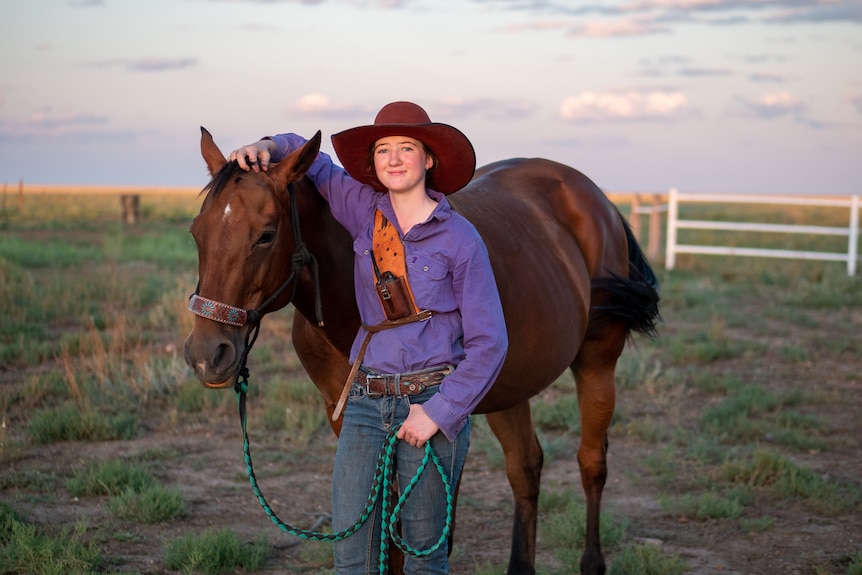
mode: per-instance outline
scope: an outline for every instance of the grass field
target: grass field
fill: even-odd
[[[9,185],[0,201],[0,452],[0,573],[332,573],[329,544],[294,539],[279,533],[258,507],[245,476],[233,393],[202,389],[182,360],[182,343],[193,321],[185,306],[196,281],[197,257],[188,227],[199,206],[197,190],[23,189]],[[652,262],[662,284],[662,323],[658,340],[634,340],[617,369],[618,404],[610,434],[609,473],[602,538],[612,575],[644,573],[862,575],[862,288],[842,264],[712,256],[680,256],[672,273]],[[327,528],[330,467],[335,445],[316,391],[306,377],[290,345],[291,308],[267,317],[251,358],[250,426],[259,478],[272,503],[303,527]],[[575,457],[579,419],[572,381],[563,376],[556,386],[534,400],[533,409],[546,454],[539,536],[539,573],[551,575],[575,572],[583,537],[583,504]],[[511,505],[500,449],[479,416],[461,493],[453,563],[457,573],[502,573],[507,562]],[[700,206],[690,217],[846,226],[846,211]],[[714,232],[692,232],[691,241],[846,251],[846,239],[743,236],[729,239]],[[140,220],[132,226],[120,222],[120,193],[141,193]]]

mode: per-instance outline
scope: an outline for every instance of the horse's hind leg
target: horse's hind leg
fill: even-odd
[[[602,494],[607,475],[607,432],[615,408],[615,392],[614,375],[616,362],[625,344],[625,328],[617,326],[606,326],[602,331],[602,338],[588,336],[572,366],[577,386],[579,408],[581,415],[581,439],[578,454],[578,461],[587,509],[585,547],[580,566],[582,575],[604,575],[606,568],[600,544],[600,515]]]
[[[514,516],[510,559],[507,575],[535,575],[536,532],[537,516],[543,453],[534,429],[529,402],[525,401],[509,409],[485,415],[490,427],[503,448],[507,475],[514,496]]]

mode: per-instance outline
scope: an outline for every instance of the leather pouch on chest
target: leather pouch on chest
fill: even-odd
[[[375,214],[374,228],[370,253],[376,281],[375,285],[381,305],[387,320],[397,320],[411,316],[418,312],[407,276],[403,242],[394,227],[379,210]],[[386,271],[381,272],[381,268]]]
[[[382,307],[387,319],[392,320],[398,319],[409,316],[414,312],[414,308],[404,276],[396,277],[390,270],[378,275],[378,280],[376,284],[377,291]]]

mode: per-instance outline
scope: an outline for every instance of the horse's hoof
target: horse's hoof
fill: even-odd
[[[606,571],[606,565],[603,557],[600,553],[598,556],[585,553],[582,557],[580,565],[580,571],[582,575],[605,575]]]

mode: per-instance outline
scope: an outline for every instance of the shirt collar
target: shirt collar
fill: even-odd
[[[429,217],[429,221],[435,219],[442,222],[449,219],[451,215],[451,206],[444,194],[431,189],[427,189],[428,195],[438,203]],[[377,202],[377,208],[382,212],[385,217],[391,221],[396,221],[394,210],[391,203],[391,199],[388,193],[380,193]]]

